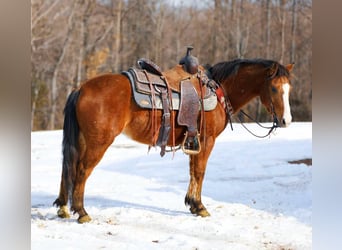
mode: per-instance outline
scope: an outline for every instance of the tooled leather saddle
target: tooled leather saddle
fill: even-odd
[[[129,78],[131,84],[134,99],[138,106],[149,109],[159,109],[163,110],[163,114],[161,124],[156,142],[152,142],[152,146],[156,145],[161,147],[160,155],[164,156],[165,152],[165,148],[168,141],[172,123],[173,125],[175,120],[171,121],[171,110],[178,110],[177,123],[182,126],[186,126],[187,130],[181,148],[187,154],[198,154],[201,149],[199,139],[199,133],[197,127],[198,123],[198,119],[200,112],[207,111],[215,109],[217,102],[217,97],[214,90],[209,86],[213,86],[212,80],[209,80],[204,73],[197,70],[194,74],[194,60],[191,61],[192,71],[188,72],[186,66],[186,59],[182,59],[185,63],[177,65],[172,69],[164,72],[154,63],[147,59],[142,58],[137,61],[140,68],[132,67],[122,73]],[[199,86],[194,86],[193,82],[200,82]],[[189,56],[189,49],[186,55]]]

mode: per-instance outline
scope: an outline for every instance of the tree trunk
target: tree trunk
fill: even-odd
[[[236,32],[235,37],[236,35],[235,41],[236,53],[238,58],[241,58],[240,44],[241,34],[241,29],[240,24],[241,20],[240,15],[236,15],[236,24],[235,22],[236,28]]]
[[[297,20],[297,0],[293,0],[292,7],[292,18],[291,35],[291,42],[290,59],[290,63],[291,63],[295,62],[295,58],[296,44],[296,38]]]
[[[270,59],[271,53],[270,54],[271,42],[271,0],[267,0],[266,5],[266,58],[269,59]]]
[[[234,25],[236,24],[235,20],[236,20],[235,6],[236,0],[232,0],[231,2],[230,15],[230,26],[233,28],[230,30],[233,30]],[[231,31],[229,33],[229,38],[228,38],[231,51],[235,51],[234,46],[234,42],[235,36],[233,32]],[[234,56],[233,54],[232,56]]]
[[[284,63],[283,62],[285,51],[285,31],[286,17],[286,13],[285,8],[286,0],[280,0],[281,18],[281,53],[279,61],[280,63]]]
[[[119,2],[117,8],[116,28],[116,32],[115,49],[115,55],[116,55],[114,59],[115,59],[114,63],[115,67],[114,70],[115,72],[119,72],[120,68],[119,61],[120,63],[120,55],[121,37],[121,24],[122,4],[122,0],[119,0]]]
[[[266,16],[265,39],[264,44],[266,44],[266,59],[270,59],[271,55],[271,0],[266,0]],[[256,101],[256,120],[259,121],[260,121],[261,117],[261,113],[262,105],[260,100],[259,97]]]
[[[85,36],[84,38],[85,30],[85,25],[83,21],[81,21],[80,24],[80,37],[81,45],[79,51],[78,59],[77,74],[76,86],[79,87],[82,81],[82,72],[84,59],[85,51],[85,46],[84,48],[85,42]]]
[[[217,55],[218,51],[219,51],[218,47],[219,27],[220,22],[219,18],[221,15],[220,16],[220,11],[222,7],[221,2],[221,0],[215,0],[214,7],[214,18],[212,26],[213,26],[212,31],[212,48],[210,62],[212,63],[216,61],[218,56]]]
[[[53,76],[51,82],[50,94],[51,110],[49,116],[48,130],[54,130],[55,128],[55,121],[57,106],[57,98],[58,94],[57,79],[59,71],[65,55],[73,29],[74,29],[74,21],[73,19],[76,2],[77,1],[75,1],[70,14],[68,21],[68,28],[67,33],[65,39],[63,43],[62,49],[57,62],[54,69],[53,74]]]
[[[34,122],[35,118],[34,120],[36,109],[36,105],[38,97],[39,91],[38,86],[37,88],[35,85],[32,99],[31,114],[31,131],[34,127]]]
[[[114,57],[113,60],[113,71],[115,72],[119,72],[120,68],[120,64],[119,66],[120,60],[120,56],[121,36],[121,26],[122,4],[122,0],[118,0],[118,4],[117,4],[115,13],[116,15],[116,22],[115,26],[114,45],[112,55]]]
[[[164,23],[164,14],[165,16],[164,10],[164,6],[161,2],[159,9],[160,7],[158,14],[154,23],[155,23],[155,31],[156,29],[155,36],[155,45],[153,49],[154,51],[154,58],[155,62],[159,65],[161,65],[162,60],[161,59],[161,50],[162,44],[161,46],[162,40],[162,35]]]

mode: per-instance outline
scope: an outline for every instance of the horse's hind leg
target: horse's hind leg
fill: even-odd
[[[92,142],[85,142],[85,148],[83,152],[81,152],[80,158],[76,169],[76,173],[75,180],[73,184],[72,199],[71,210],[79,214],[78,222],[81,223],[89,222],[91,219],[90,217],[84,208],[84,191],[86,182],[91,173],[95,167],[102,158],[105,152],[110,145],[114,141],[114,136],[110,136],[110,133],[106,133],[100,138],[105,138],[101,144],[98,142],[102,140],[92,140]],[[82,133],[80,135],[81,139],[83,138]]]
[[[53,205],[55,205],[59,208],[57,212],[57,215],[61,218],[70,218],[69,210],[67,206],[69,194],[68,196],[68,185],[67,181],[68,177],[68,171],[64,165],[62,169],[62,174],[61,178],[59,195],[57,199],[54,201]]]
[[[54,205],[55,205],[59,208],[57,212],[57,215],[62,218],[69,218],[70,216],[67,205],[68,199],[68,192],[66,188],[65,181],[65,180],[63,177],[66,171],[62,170],[62,176],[61,180],[59,196],[58,197],[53,204]]]

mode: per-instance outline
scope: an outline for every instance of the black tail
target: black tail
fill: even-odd
[[[73,185],[75,179],[76,173],[76,167],[78,159],[78,151],[79,147],[78,145],[79,127],[76,115],[76,105],[80,92],[79,90],[74,90],[68,97],[64,110],[63,140],[62,144],[63,164],[62,177],[64,180],[65,186],[65,190],[68,192],[70,201],[72,199],[72,195]]]

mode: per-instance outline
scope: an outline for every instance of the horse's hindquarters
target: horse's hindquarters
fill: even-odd
[[[129,113],[130,106],[131,92],[130,85],[127,78],[125,76],[118,74],[106,74],[92,79],[85,83],[81,88],[81,92],[79,101],[77,105],[77,116],[81,130],[87,140],[90,135],[95,138],[99,136],[104,138],[97,138],[97,140],[104,140],[109,137],[114,137],[121,133],[125,125],[130,118],[130,111]]]

